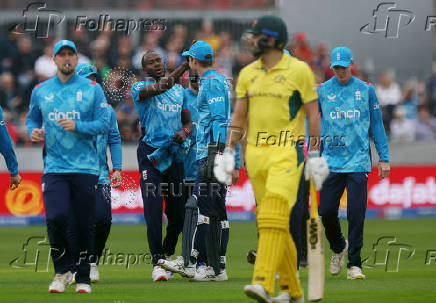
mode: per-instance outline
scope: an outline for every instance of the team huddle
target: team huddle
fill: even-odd
[[[305,241],[300,240],[302,223],[301,184],[309,179],[320,192],[319,211],[332,252],[330,273],[337,276],[345,266],[345,257],[348,252],[347,279],[364,279],[360,253],[363,243],[363,230],[367,199],[367,180],[371,165],[369,136],[373,139],[379,156],[379,175],[383,178],[389,175],[389,152],[379,104],[373,86],[350,75],[353,62],[351,50],[342,46],[333,49],[331,66],[336,76],[317,87],[313,73],[308,65],[285,52],[288,36],[286,25],[281,18],[268,15],[255,20],[244,39],[257,59],[241,70],[235,91],[237,100],[232,111],[230,104],[230,89],[224,76],[213,69],[214,51],[206,41],[195,41],[182,55],[187,61],[168,74],[161,55],[152,51],[145,53],[142,59],[142,66],[147,78],[132,85],[131,92],[142,134],[137,151],[137,156],[148,243],[153,265],[152,281],[167,281],[176,273],[193,281],[225,281],[229,279],[226,269],[226,254],[230,228],[225,205],[227,186],[237,184],[240,162],[244,165],[253,188],[257,206],[255,211],[259,236],[252,282],[244,287],[245,295],[260,302],[305,302],[298,275],[299,260]],[[111,229],[111,188],[122,184],[122,164],[121,141],[114,110],[107,102],[102,88],[96,81],[97,69],[89,64],[78,64],[77,48],[71,40],[61,40],[54,45],[54,61],[59,69],[56,76],[36,86],[32,92],[26,126],[33,142],[44,142],[43,154],[44,170],[42,185],[47,228],[55,274],[48,292],[64,292],[67,285],[75,281],[77,293],[90,293],[91,283],[99,280],[98,264]],[[10,171],[12,190],[20,183],[17,161],[3,122],[1,126],[2,150]],[[338,217],[339,200],[346,188],[348,195],[347,218],[349,222],[348,241],[342,234]],[[168,220],[165,237],[161,239],[163,210]],[[182,255],[177,257],[174,253],[181,233]],[[110,179],[107,153],[109,146],[113,171]],[[182,76],[188,74],[187,88],[179,84]],[[279,287],[278,295],[274,296],[276,279]]]

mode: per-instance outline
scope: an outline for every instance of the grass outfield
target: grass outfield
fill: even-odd
[[[245,252],[255,247],[256,239],[255,223],[231,223],[229,250],[227,255],[229,282],[192,283],[178,276],[168,282],[153,283],[151,279],[151,265],[138,264],[126,269],[124,265],[104,265],[100,267],[101,282],[93,284],[93,292],[89,294],[76,294],[71,285],[64,294],[49,294],[47,288],[53,276],[52,265],[49,272],[35,272],[34,266],[26,269],[12,268],[9,264],[13,259],[23,255],[22,246],[29,236],[45,236],[45,227],[0,228],[0,237],[2,241],[0,251],[0,302],[106,302],[111,303],[156,302],[255,302],[246,298],[242,291],[243,286],[250,282],[253,267],[245,261]],[[394,221],[370,220],[366,222],[364,247],[362,253],[363,258],[370,256],[373,264],[373,245],[380,236],[396,236],[396,245],[383,244],[378,247],[381,258],[376,261],[382,263],[387,247],[391,248],[388,267],[389,272],[385,272],[386,267],[382,265],[364,270],[368,280],[354,281],[347,281],[345,271],[333,278],[328,272],[330,252],[326,244],[326,285],[324,302],[371,302],[396,302],[436,302],[436,224],[436,219]],[[143,253],[147,252],[145,226],[113,226],[108,244],[112,253]],[[307,269],[302,269],[300,274],[303,286],[307,291]],[[425,265],[427,250],[435,250],[429,254],[434,256],[431,265]],[[406,249],[401,254],[397,273],[395,271],[399,248]],[[412,246],[415,250],[414,255],[408,258],[408,253]]]

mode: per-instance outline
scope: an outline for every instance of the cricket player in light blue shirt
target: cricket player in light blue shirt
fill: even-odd
[[[3,112],[0,106],[0,152],[3,156],[5,160],[8,169],[10,173],[10,184],[9,189],[16,189],[21,182],[21,178],[18,173],[18,164],[17,159],[15,153],[13,149],[11,138],[8,131],[6,124],[3,118]]]
[[[51,256],[53,260],[56,275],[49,287],[49,292],[53,293],[64,292],[72,277],[72,258],[76,263],[77,270],[76,279],[76,292],[83,293],[91,292],[89,275],[90,271],[89,258],[90,254],[89,237],[89,230],[93,220],[97,184],[100,172],[97,150],[95,146],[97,135],[107,133],[109,129],[108,105],[101,86],[91,80],[75,75],[74,71],[78,60],[77,51],[73,42],[68,40],[61,40],[54,45],[54,61],[58,68],[57,75],[38,85],[33,89],[26,124],[28,134],[34,142],[44,141],[43,157],[44,161],[44,173],[42,179],[42,187],[46,217],[47,230],[51,247]],[[78,240],[77,251],[72,252],[68,244],[67,235],[68,224],[72,221]]]
[[[390,171],[389,160],[388,141],[382,121],[381,108],[372,84],[366,83],[351,75],[351,68],[353,61],[351,50],[343,45],[332,50],[331,57],[331,67],[336,75],[331,79],[319,85],[318,89],[321,120],[322,156],[326,158],[330,172],[321,189],[319,210],[325,230],[326,235],[333,253],[330,269],[331,274],[336,275],[343,269],[345,256],[348,250],[347,279],[364,279],[365,275],[361,271],[361,258],[360,254],[363,243],[363,231],[367,200],[367,184],[368,174],[371,170],[370,137],[374,140],[375,146],[380,159],[378,168],[379,174],[382,178],[388,177]],[[345,188],[347,189],[347,201],[348,241],[342,235],[338,217],[338,211],[340,200]]]
[[[122,180],[121,174],[122,164],[122,154],[121,137],[119,131],[115,112],[111,105],[107,108],[110,116],[110,127],[108,132],[97,136],[96,146],[98,154],[100,170],[96,196],[94,221],[91,231],[91,250],[93,257],[90,264],[90,278],[91,282],[96,282],[100,280],[100,277],[97,266],[102,255],[110,231],[112,219],[111,210],[111,181],[116,181],[113,185],[114,188],[120,187]],[[82,63],[76,67],[76,75],[95,81],[97,80],[97,70],[92,64]],[[110,151],[113,170],[112,177],[109,179],[109,171],[107,155],[108,146]]]
[[[171,276],[158,265],[158,260],[168,258],[174,254],[179,235],[182,231],[184,218],[183,177],[184,177],[183,158],[179,156],[185,140],[192,130],[190,114],[184,99],[183,87],[176,83],[189,66],[186,62],[165,77],[165,66],[160,54],[153,52],[148,52],[143,55],[142,64],[144,71],[148,77],[145,81],[139,81],[133,84],[131,91],[134,104],[141,124],[142,135],[137,152],[139,171],[141,175],[140,184],[144,208],[144,215],[147,226],[147,238],[152,258],[153,268],[152,277],[153,281],[167,281]],[[165,193],[165,213],[168,219],[167,232],[164,240],[162,242],[162,227],[163,197]],[[168,186],[163,188],[163,184]]]

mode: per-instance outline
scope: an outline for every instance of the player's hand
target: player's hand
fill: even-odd
[[[20,184],[22,179],[20,175],[18,173],[16,176],[12,176],[11,174],[10,180],[10,184],[9,189],[14,190],[17,188],[18,188],[19,184]]]
[[[115,181],[117,182],[111,186],[114,188],[118,188],[122,183],[122,180],[121,171],[117,170],[114,170],[111,179],[111,183]]]
[[[239,178],[239,170],[235,170],[237,169],[233,170],[232,177],[232,181],[231,185],[235,185],[238,182]]]
[[[37,142],[44,141],[44,129],[42,128],[36,128],[32,130],[31,137],[32,142]]]
[[[385,162],[378,162],[378,176],[380,176],[382,180],[383,179],[389,176],[390,172],[390,164]]]
[[[222,155],[218,153],[215,158],[213,171],[216,178],[219,182],[228,185],[232,184],[233,174],[235,166],[235,148],[226,147]]]
[[[329,170],[328,167],[327,162],[325,158],[319,155],[319,151],[310,151],[307,159],[304,172],[306,182],[311,177],[317,190],[321,190],[323,183],[329,174]]]
[[[64,131],[75,131],[75,121],[71,119],[60,119],[58,120],[59,124],[58,125],[62,127]]]
[[[185,141],[187,137],[185,131],[183,130],[179,130],[181,131],[176,132],[173,137],[173,139],[176,143],[181,144]]]

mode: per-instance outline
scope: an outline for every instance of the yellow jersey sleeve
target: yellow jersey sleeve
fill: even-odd
[[[235,91],[236,93],[236,97],[239,99],[246,98],[247,96],[247,92],[248,88],[247,85],[248,83],[246,68],[243,68],[240,72],[238,78],[236,87]]]
[[[315,76],[310,67],[304,62],[303,61],[300,70],[300,78],[299,76],[300,82],[299,89],[303,104],[309,103],[309,102],[313,101],[318,98],[318,94],[316,89],[316,85]]]

